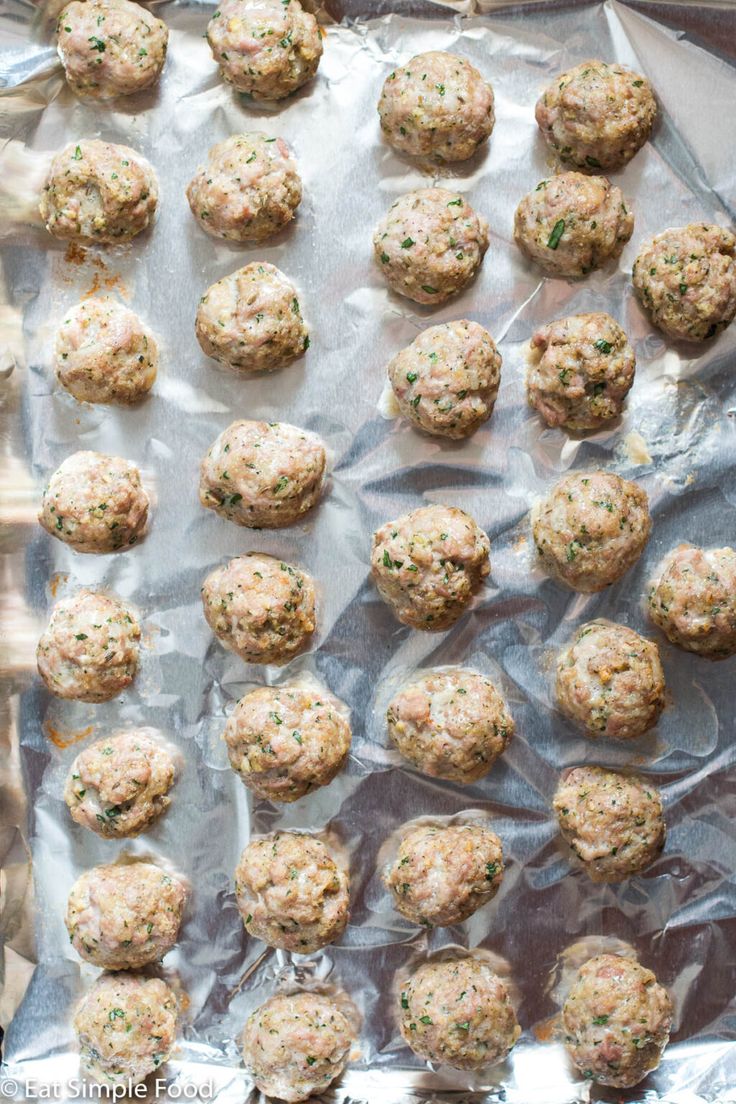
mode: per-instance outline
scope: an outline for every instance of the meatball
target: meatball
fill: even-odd
[[[655,725],[665,705],[665,682],[657,646],[628,627],[599,619],[583,625],[577,632],[571,644],[560,653],[557,661],[556,684],[557,701],[563,713],[588,734],[626,740],[640,736]]]
[[[41,216],[49,233],[60,239],[73,239],[91,244],[113,244],[128,241],[146,229],[156,210],[158,199],[158,183],[152,167],[140,154],[126,146],[113,144],[98,140],[80,140],[79,144],[71,143],[53,157],[39,206]]]
[[[276,994],[253,1012],[246,1023],[242,1044],[244,1062],[254,1079],[257,1089],[266,1096],[289,1102],[298,1102],[324,1092],[333,1081],[344,1072],[355,1037],[353,1026],[335,1001],[320,993],[304,991]]]
[[[489,679],[468,668],[431,669],[394,695],[387,711],[388,735],[401,754],[422,773],[462,783],[474,782],[486,774],[505,749],[513,735],[515,726],[503,699]]]
[[[148,88],[158,81],[166,58],[168,31],[166,24],[140,5],[129,0],[73,0],[61,13],[58,23],[58,50],[70,88],[81,98],[106,100],[135,93]]]
[[[308,329],[301,314],[296,289],[278,268],[265,262],[253,262],[212,285],[201,299],[196,316],[196,335],[202,349],[207,355],[237,371],[244,372],[271,371],[284,366],[300,356],[309,346]]]
[[[187,893],[184,883],[153,863],[136,861],[129,863],[100,865],[83,873],[73,886],[69,896],[65,921],[72,945],[80,956],[94,965],[111,970],[136,969],[160,959],[171,950],[177,940]]]
[[[652,620],[666,635],[670,641],[686,650],[711,659],[721,659],[736,654],[736,551],[729,547],[706,550],[684,544],[672,550],[658,569],[658,575],[649,592],[649,610]]]
[[[665,842],[665,828],[661,798],[656,788],[633,775],[629,776],[595,766],[581,766],[569,770],[560,781],[553,801],[562,836],[580,860],[586,873],[593,882],[620,882],[643,871],[655,860],[662,850]]]
[[[397,199],[375,231],[373,239],[375,257],[387,282],[392,290],[420,304],[440,304],[464,288],[476,275],[489,243],[489,233],[487,221],[472,209],[461,194],[437,186],[406,193]]]
[[[612,954],[601,954],[590,959],[582,966],[563,1007],[565,1045],[574,1064],[585,1076],[600,1084],[621,1088],[634,1086],[659,1065],[662,1053],[669,1039],[673,1014],[672,1000],[652,972],[633,960]]]
[[[160,978],[131,973],[106,973],[97,978],[80,1003],[74,1019],[74,1027],[79,1039],[81,1069],[85,1076],[105,1086],[136,1086],[167,1060],[176,1040],[178,1004],[174,991]]]
[[[201,464],[199,494],[201,504],[236,524],[253,528],[278,528],[294,524],[315,505],[321,495],[326,467],[326,451],[322,439],[317,435],[287,423],[270,423],[259,421],[239,421],[231,424],[214,442]]]
[[[549,276],[580,277],[617,258],[632,235],[634,222],[620,189],[603,177],[567,172],[543,181],[520,202],[515,214],[514,237],[519,249]]]
[[[158,348],[154,338],[135,313],[112,299],[95,297],[85,300],[73,308],[63,321],[57,333],[55,347],[55,369],[58,382],[79,402],[131,404],[138,402],[149,392],[156,378],[158,362]]]
[[[499,1063],[508,1055],[521,1033],[505,984],[492,970],[488,963],[478,958],[469,957],[442,961],[429,962],[419,967],[408,980],[401,993],[400,1004],[400,1030],[405,1041],[418,1057],[437,1063],[444,1063],[454,1068],[472,1070]]]
[[[668,230],[643,242],[633,266],[632,277],[635,293],[655,326],[674,339],[698,341],[709,339],[727,327],[736,315],[736,236],[729,230],[716,225],[698,223]]]
[[[323,687],[316,684],[312,686],[259,687],[241,699],[228,719],[224,732],[230,763],[247,787],[260,798],[277,802],[291,802],[331,782],[346,763],[352,736],[347,707]]]
[[[453,625],[464,611],[490,571],[489,557],[490,541],[471,516],[456,507],[433,505],[419,508],[381,527],[373,533],[371,568],[375,584],[381,596],[402,623],[418,629],[441,631]]]
[[[584,171],[620,169],[628,163],[649,138],[657,113],[657,105],[649,80],[618,64],[609,64],[599,60],[588,60],[559,75],[545,90],[536,105],[536,119],[543,137],[563,163]]]
[[[141,728],[132,731],[122,732],[98,741],[80,753],[74,761],[67,778],[64,796],[72,817],[77,823],[106,838],[112,839],[137,836],[151,826],[170,804],[168,793],[174,782],[175,764],[170,752],[152,729]]]
[[[47,532],[82,553],[107,553],[127,550],[137,543],[145,533],[148,515],[149,498],[142,485],[139,468],[125,459],[90,451],[81,451],[67,458],[52,476],[44,492],[38,520]]]
[[[238,907],[248,934],[276,948],[300,954],[312,953],[335,941],[342,935],[349,917],[349,883],[347,875],[322,841],[312,836],[288,832],[277,832],[271,836],[255,839],[244,849],[235,873],[235,884]]]
[[[393,896],[395,907],[403,916],[417,924],[446,927],[461,923],[494,897],[500,886],[504,870],[502,844],[497,835],[484,825],[477,823],[465,823],[445,826],[423,825],[415,827],[404,835],[394,859],[384,873],[383,881]]]
[[[597,592],[617,581],[639,558],[649,537],[651,523],[646,492],[636,484],[610,472],[600,470],[588,472],[575,472],[566,476],[557,483],[548,496],[533,512],[532,528],[534,541],[544,566],[553,576],[573,589],[585,593]]]
[[[206,37],[224,80],[241,92],[247,93],[257,100],[278,100],[289,96],[315,75],[323,50],[319,27],[313,15],[304,11],[298,0],[291,0],[285,5],[282,0],[222,0],[208,24]]]
[[[387,141],[400,152],[412,155],[431,155],[448,162],[462,161],[471,157],[492,132],[495,120],[493,91],[475,67],[465,59],[443,51],[431,51],[413,57],[405,66],[391,73],[384,83],[378,106],[381,127]]]
[[[270,556],[251,552],[217,568],[207,576],[202,587],[202,597],[205,617],[211,629],[225,647],[239,655],[245,662],[282,665],[292,658],[306,646],[316,626],[314,585],[310,577],[296,568]]]
[[[529,402],[540,414],[548,426],[576,431],[596,429],[618,418],[622,412],[624,401],[634,381],[635,357],[625,332],[611,316],[601,311],[570,316],[543,326],[533,336],[530,343],[529,369],[527,375],[527,393]]]
[[[302,197],[302,186],[295,161],[287,144],[282,138],[270,138],[262,132],[249,132],[232,136],[210,149],[207,165],[199,169],[187,189],[187,196],[192,212],[202,228],[213,237],[236,241],[261,241],[280,231],[293,217]]]
[[[69,597],[61,600],[54,606],[49,623],[41,637],[37,649],[38,671],[50,692],[59,697],[92,703],[109,702],[132,683],[138,670],[141,629],[131,609],[117,598],[84,589]]]
[[[469,436],[492,415],[500,383],[501,358],[489,333],[475,321],[462,320],[437,325],[424,330],[409,346],[397,354],[388,365],[388,377],[402,414],[417,427],[433,435],[457,439]]]

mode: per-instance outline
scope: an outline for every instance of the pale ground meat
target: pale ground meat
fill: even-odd
[[[533,512],[532,527],[534,541],[544,566],[553,576],[573,589],[585,593],[597,592],[617,581],[639,558],[649,537],[651,523],[646,492],[635,483],[623,479],[614,472],[600,471],[574,472],[560,480]]]
[[[80,402],[131,404],[140,401],[150,390],[156,378],[158,362],[158,348],[154,338],[135,313],[113,299],[92,297],[76,305],[63,320],[57,332],[55,347],[55,369],[58,382]]]
[[[469,958],[427,963],[416,970],[403,988],[400,998],[400,1030],[405,1041],[419,1057],[438,1064],[446,1064],[454,1068],[472,1070],[499,1063],[508,1055],[521,1033],[506,986],[485,961]]]
[[[423,825],[415,827],[404,835],[394,859],[383,875],[384,883],[392,894],[396,909],[410,921],[430,927],[446,927],[463,922],[492,898],[499,889],[504,871],[502,844],[497,835],[483,824],[456,824],[444,826]]]
[[[48,689],[58,697],[93,703],[109,701],[132,683],[138,670],[141,629],[131,609],[117,598],[87,590],[82,590],[54,605],[48,626],[40,638],[37,650],[37,663],[39,672]]]
[[[727,327],[736,315],[736,236],[729,230],[716,225],[696,223],[682,227],[669,229],[643,243],[632,268],[633,284],[637,297],[655,326],[674,339],[701,341],[713,337]]]
[[[202,228],[213,237],[236,241],[261,241],[278,232],[292,219],[302,197],[302,187],[296,164],[287,144],[282,138],[270,138],[260,131],[233,135],[210,149],[206,166],[199,168],[187,189],[187,196],[192,212]]]
[[[640,736],[655,725],[665,705],[665,682],[657,646],[628,627],[600,619],[585,624],[579,629],[570,645],[561,651],[557,660],[556,693],[558,704],[563,713],[588,734],[626,740]]]
[[[66,459],[52,476],[44,492],[38,520],[48,533],[82,553],[107,553],[127,550],[137,543],[145,533],[148,515],[149,498],[142,484],[139,470],[134,464],[122,458],[89,451],[75,453]]]
[[[252,553],[234,559],[210,573],[202,585],[202,597],[205,617],[211,629],[225,647],[239,655],[245,662],[280,665],[289,661],[307,645],[316,625],[314,585],[310,577],[291,565],[267,555]]]
[[[241,92],[249,93],[255,100],[278,100],[290,95],[315,75],[323,50],[319,27],[313,15],[304,11],[298,0],[285,4],[280,0],[222,0],[207,26],[207,39],[224,80]]]
[[[657,113],[657,105],[649,80],[617,64],[609,64],[599,60],[588,60],[559,75],[547,88],[536,105],[536,119],[543,137],[563,163],[586,172],[619,169],[628,163],[649,138]]]
[[[130,973],[104,973],[95,981],[78,1006],[74,1020],[74,1026],[79,1042],[81,1073],[97,1083],[108,1086],[137,1085],[166,1061],[176,1041],[178,1004],[174,991],[160,978]]]
[[[201,299],[197,312],[195,330],[200,346],[205,353],[234,370],[244,372],[271,371],[284,366],[300,356],[309,346],[308,330],[302,316],[296,289],[278,268],[266,262],[252,262],[212,285]]]
[[[422,773],[463,783],[473,782],[485,775],[505,749],[514,732],[514,724],[503,699],[489,679],[474,671],[464,668],[431,670],[400,690],[393,698],[387,710],[387,723],[390,738],[402,755]]]
[[[634,381],[635,357],[625,332],[611,316],[601,311],[569,316],[541,327],[531,338],[527,376],[527,394],[529,402],[551,428],[560,426],[573,431],[592,430],[611,422],[620,416],[627,395]]]
[[[153,729],[141,728],[115,734],[88,747],[76,757],[67,777],[64,796],[72,817],[77,823],[106,838],[126,838],[136,836],[150,827],[171,803],[168,793],[174,783],[175,764],[171,754]]]
[[[612,954],[602,954],[588,960],[579,970],[576,981],[565,1002],[563,1009],[566,1048],[573,1062],[583,1075],[602,1085],[624,1088],[636,1085],[660,1063],[662,1053],[669,1039],[673,1015],[672,1003],[668,993],[657,981],[653,973],[633,960]]]
[[[375,231],[373,239],[375,257],[384,277],[392,290],[420,304],[440,304],[464,288],[476,275],[489,242],[488,223],[472,209],[461,194],[439,187],[429,187],[406,193],[395,201]]]
[[[432,504],[416,510],[384,525],[373,533],[371,568],[374,581],[380,595],[402,623],[418,629],[441,631],[450,627],[459,618],[490,571],[489,554],[490,542],[473,518],[458,508]]]
[[[649,592],[649,611],[652,619],[673,643],[689,651],[711,659],[721,659],[736,654],[736,552],[730,547],[710,549],[681,545],[670,552],[658,569],[658,575]]]
[[[634,219],[619,188],[601,176],[587,176],[577,172],[566,172],[542,182],[520,202],[515,215],[514,238],[521,251],[549,276],[581,277],[618,257],[633,233]]]
[[[347,875],[322,841],[313,836],[287,832],[278,832],[270,836],[254,840],[244,849],[235,873],[235,885],[238,907],[248,934],[274,947],[301,954],[311,953],[335,941],[342,935],[349,917],[349,884]]]
[[[199,494],[201,504],[236,524],[253,528],[277,528],[294,524],[314,506],[322,492],[326,463],[326,449],[318,435],[286,423],[270,423],[259,421],[239,421],[232,424],[216,439],[201,463]]]
[[[72,945],[82,958],[99,967],[112,970],[133,969],[158,961],[176,944],[187,895],[185,884],[153,863],[136,861],[132,863],[101,865],[84,872],[73,886],[69,896],[65,921]]]
[[[491,416],[499,389],[501,358],[489,333],[475,321],[461,320],[441,324],[422,331],[409,346],[398,353],[388,365],[388,377],[402,414],[417,427],[433,435],[459,439],[470,435]]]
[[[242,1045],[244,1061],[258,1088],[265,1096],[289,1102],[299,1102],[323,1092],[344,1070],[356,1035],[349,1020],[335,1002],[325,995],[307,991],[274,995],[250,1015],[244,1031]]]
[[[260,687],[241,699],[228,719],[224,732],[230,763],[247,787],[260,798],[276,802],[292,802],[318,788],[329,784],[346,763],[352,736],[347,707],[323,687],[289,685],[280,687]]]
[[[67,146],[53,157],[39,206],[41,216],[49,233],[60,239],[71,239],[91,244],[114,244],[128,241],[146,229],[156,210],[158,199],[158,183],[153,169],[140,154],[126,146],[113,144],[98,140],[81,140]]]
[[[151,86],[158,80],[165,61],[168,39],[168,29],[164,23],[139,4],[124,0],[75,0],[61,12],[58,23],[58,50],[69,86],[79,97],[101,100],[107,100],[141,91]]]
[[[475,67],[465,59],[442,51],[431,51],[413,57],[406,65],[391,73],[384,83],[378,106],[381,127],[386,139],[396,150],[411,155],[433,155],[448,162],[461,161],[471,157],[492,132],[495,120],[493,91]]]
[[[581,766],[569,770],[560,781],[554,799],[554,807],[562,836],[580,860],[586,873],[593,882],[620,882],[643,871],[658,857],[665,844],[665,828],[661,798],[657,789],[637,776],[623,774],[594,766]]]

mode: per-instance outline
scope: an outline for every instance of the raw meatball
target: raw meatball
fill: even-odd
[[[44,492],[38,520],[48,533],[82,553],[106,553],[127,550],[138,542],[145,532],[148,516],[149,498],[142,485],[139,469],[126,459],[90,451],[81,451],[67,458],[52,476]]]
[[[602,954],[589,959],[582,967],[563,1007],[565,1044],[572,1061],[585,1076],[600,1084],[623,1088],[638,1084],[649,1072],[658,1067],[671,1030],[673,1007],[668,993],[657,981],[655,975],[635,961],[615,954]]]
[[[418,629],[441,631],[451,627],[464,611],[490,571],[489,557],[490,541],[471,516],[456,507],[433,505],[417,509],[379,528],[373,535],[371,566],[374,581],[381,596],[401,622]]]
[[[476,275],[489,242],[489,231],[487,221],[475,212],[460,194],[440,187],[429,187],[406,193],[397,199],[375,231],[373,239],[375,256],[385,278],[392,290],[420,304],[440,304],[464,288]]]
[[[48,689],[58,697],[93,703],[109,701],[132,683],[138,670],[141,629],[131,609],[117,598],[84,589],[69,597],[61,600],[54,606],[49,623],[39,641],[37,652],[38,670]]]
[[[298,1102],[322,1093],[344,1072],[355,1037],[354,1028],[333,999],[318,993],[307,991],[273,996],[251,1014],[244,1030],[242,1046],[245,1064],[253,1077],[257,1088],[266,1096],[289,1102]]]
[[[284,366],[300,356],[309,346],[308,329],[302,317],[296,289],[278,268],[265,262],[252,262],[212,285],[201,299],[197,312],[195,330],[201,348],[207,355],[237,371],[246,372],[271,371]]]
[[[658,576],[649,593],[650,617],[663,631],[671,642],[689,651],[711,659],[721,659],[736,654],[736,552],[729,547],[706,550],[683,544],[674,549],[660,566]]]
[[[54,156],[46,180],[39,207],[46,228],[54,237],[95,244],[112,244],[128,241],[146,229],[156,209],[158,200],[158,183],[152,167],[140,154],[126,146],[113,144],[98,140],[80,140],[79,144],[71,143]]]
[[[643,242],[632,269],[633,284],[637,297],[655,325],[671,338],[701,341],[712,337],[727,327],[736,315],[736,237],[731,231],[716,225],[698,223],[668,230]]]
[[[249,93],[255,100],[278,100],[290,95],[315,75],[323,50],[319,27],[314,16],[304,11],[298,0],[291,0],[285,5],[282,0],[222,0],[207,26],[207,38],[223,79],[242,92]]]
[[[557,663],[556,686],[557,701],[563,713],[590,735],[601,735],[615,739],[628,739],[640,736],[655,725],[665,705],[665,682],[657,646],[628,627],[599,619],[583,625],[577,632],[571,644],[559,654]]]
[[[569,769],[560,782],[553,801],[562,836],[582,862],[584,870],[593,882],[620,882],[643,871],[657,858],[665,844],[665,829],[661,798],[656,788],[634,775],[629,776],[594,766]]]
[[[301,954],[312,953],[333,942],[342,935],[349,917],[349,884],[347,874],[334,859],[323,842],[312,836],[288,832],[278,832],[273,835],[254,840],[244,849],[235,873],[236,897],[246,930],[251,936],[262,940],[270,946]]]
[[[515,216],[514,237],[517,245],[528,258],[538,264],[547,275],[565,277],[583,276],[611,260],[618,258],[633,232],[634,220],[625,202],[621,190],[603,177],[567,172],[543,181],[519,203]]]
[[[442,51],[431,51],[415,56],[405,66],[391,73],[384,83],[378,106],[381,127],[388,142],[399,151],[411,155],[432,155],[449,162],[467,160],[492,133],[495,120],[493,91],[475,67],[465,59]]]
[[[67,778],[64,797],[73,819],[79,824],[106,838],[134,837],[147,829],[170,805],[169,791],[174,782],[175,766],[172,756],[153,729],[140,728],[129,732],[122,732],[97,742],[81,752],[74,761]]]
[[[389,736],[402,755],[424,774],[466,783],[474,782],[485,775],[505,749],[514,732],[514,723],[501,696],[492,683],[481,674],[466,668],[430,670],[396,694],[388,707],[387,716]]]
[[[107,969],[135,969],[160,959],[171,950],[177,940],[187,893],[184,883],[153,863],[137,861],[132,863],[101,865],[83,873],[73,886],[69,896],[65,921],[73,947],[81,957],[95,965]]]
[[[528,400],[550,427],[561,426],[574,431],[595,429],[618,418],[622,412],[624,401],[634,381],[635,357],[625,332],[609,314],[599,312],[570,316],[541,327],[531,338],[527,387]]]
[[[205,617],[211,629],[225,647],[239,655],[245,662],[282,665],[292,658],[306,646],[315,628],[315,593],[312,579],[298,569],[268,555],[251,553],[237,558],[209,573],[202,587],[202,597]]]
[[[649,138],[657,113],[657,105],[649,80],[617,64],[610,64],[597,60],[588,60],[561,74],[547,88],[536,105],[536,119],[545,141],[558,155],[562,162],[585,171],[619,169],[628,163]]]
[[[446,927],[461,923],[494,897],[500,886],[504,871],[502,845],[497,835],[484,825],[475,822],[444,826],[424,825],[415,827],[404,836],[393,861],[383,875],[384,883],[393,895],[395,907],[403,916],[417,924]]]
[[[430,962],[418,968],[409,979],[401,993],[400,1030],[405,1041],[418,1056],[432,1062],[446,1064],[454,1068],[472,1070],[502,1062],[514,1046],[521,1032],[505,985],[486,962],[472,957],[436,962]]]
[[[491,416],[499,389],[501,358],[489,333],[475,321],[460,320],[435,326],[423,331],[410,345],[395,356],[388,366],[388,376],[402,414],[416,426],[433,435],[457,439],[469,436]]]
[[[167,1060],[176,1040],[178,1004],[174,991],[160,978],[130,973],[106,974],[99,976],[79,1004],[74,1021],[74,1027],[79,1039],[81,1069],[85,1076],[105,1086],[136,1086]]]
[[[259,421],[239,421],[231,424],[216,440],[201,463],[199,493],[201,504],[236,524],[253,528],[278,528],[294,524],[315,505],[321,495],[326,465],[326,450],[320,436],[286,423],[270,423]]]
[[[331,782],[346,762],[352,736],[347,707],[322,686],[261,687],[242,698],[229,718],[224,733],[231,766],[240,776],[245,785],[259,797],[275,802],[291,802]]]
[[[552,575],[573,589],[585,593],[597,592],[617,581],[639,558],[649,537],[651,523],[646,492],[636,484],[610,472],[599,470],[588,472],[575,472],[561,479],[533,513],[533,537],[544,566]]]
[[[149,392],[156,378],[158,362],[158,348],[154,338],[135,313],[110,298],[90,298],[76,305],[65,318],[57,333],[55,347],[55,369],[58,382],[80,402],[130,404],[138,402]]]
[[[287,144],[282,138],[270,138],[260,131],[234,135],[210,149],[207,165],[199,169],[187,189],[187,196],[192,212],[202,228],[214,237],[237,241],[261,241],[278,232],[292,219],[302,197],[302,187],[296,164]]]
[[[135,93],[148,88],[158,81],[165,62],[169,31],[164,23],[140,5],[129,0],[73,0],[61,13],[58,24],[58,50],[69,86],[79,97],[100,100],[106,100]]]

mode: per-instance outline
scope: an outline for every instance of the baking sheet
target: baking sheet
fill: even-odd
[[[736,8],[697,4],[709,51],[657,20],[677,21],[677,4],[488,4],[461,18],[443,5],[330,1],[324,55],[316,81],[277,107],[252,103],[221,83],[204,38],[208,5],[168,1],[153,5],[172,30],[161,89],[116,108],[82,104],[66,89],[38,8],[7,0],[2,13],[0,213],[3,250],[0,369],[4,374],[4,671],[9,688],[1,772],[4,1083],[61,1082],[78,1072],[70,1011],[97,971],[77,961],[62,924],[66,895],[79,872],[124,851],[162,854],[192,880],[195,891],[178,946],[165,960],[190,997],[180,1041],[165,1069],[171,1100],[188,1085],[225,1104],[246,1099],[252,1086],[240,1063],[237,1039],[248,1014],[284,980],[338,984],[356,1001],[365,1019],[358,1054],[326,1099],[337,1101],[472,1101],[547,1104],[600,1100],[696,1102],[736,1101],[733,983],[736,889],[732,660],[713,664],[660,643],[671,701],[655,733],[626,747],[582,740],[552,708],[550,675],[555,649],[583,621],[600,615],[652,633],[641,606],[650,572],[663,553],[676,543],[733,544],[736,527],[734,327],[702,349],[666,344],[634,304],[628,273],[642,236],[698,218],[733,224],[736,201]],[[615,272],[595,273],[580,283],[540,279],[511,243],[514,206],[554,168],[532,118],[535,99],[551,76],[592,55],[642,68],[655,85],[663,113],[653,140],[616,179],[635,211],[635,232]],[[606,1093],[575,1077],[554,1034],[561,987],[577,954],[621,943],[631,946],[675,996],[677,1024],[660,1069],[636,1090]],[[409,963],[450,943],[484,948],[508,962],[519,996],[517,1013],[525,1032],[507,1063],[480,1078],[456,1071],[430,1071],[402,1044],[392,1013],[393,977]],[[349,766],[329,787],[284,808],[251,802],[229,767],[220,734],[234,701],[260,682],[286,682],[300,672],[316,674],[351,707],[354,737]],[[336,831],[352,858],[352,918],[341,943],[297,961],[245,937],[233,897],[232,872],[250,833],[291,826]],[[492,576],[471,613],[445,634],[420,634],[399,626],[367,580],[372,529],[422,502],[455,504],[472,513],[491,538]],[[328,493],[304,525],[272,533],[242,531],[198,507],[198,461],[216,435],[238,416],[290,421],[323,434],[335,457]],[[454,663],[476,666],[499,681],[516,720],[517,737],[487,778],[468,788],[422,778],[385,745],[384,704],[399,682],[418,667]],[[534,499],[567,470],[602,465],[641,482],[650,494],[654,526],[647,552],[617,585],[598,595],[572,595],[547,579],[534,562],[526,515]],[[503,841],[508,870],[497,898],[456,930],[418,931],[392,911],[375,866],[379,848],[402,822],[421,815],[450,816],[472,808],[486,811]],[[637,376],[621,424],[580,441],[543,428],[524,396],[524,346],[538,324],[583,310],[608,310],[624,324],[637,354]],[[34,196],[51,152],[79,136],[133,145],[153,163],[162,188],[156,227],[126,248],[80,254],[46,235],[33,211]],[[427,325],[463,316],[487,325],[503,356],[501,391],[492,420],[461,445],[422,437],[388,414],[381,400],[387,360]],[[594,886],[568,862],[549,807],[560,769],[582,761],[643,769],[663,790],[669,832],[665,853],[643,876],[620,886]],[[497,123],[488,148],[469,162],[444,169],[404,161],[381,141],[375,108],[382,81],[400,61],[428,48],[457,50],[494,83]],[[371,230],[395,196],[434,180],[459,188],[491,223],[491,246],[476,284],[437,310],[391,296],[372,262]],[[306,567],[319,586],[319,629],[310,652],[283,669],[246,666],[215,643],[200,612],[199,585],[210,566],[253,548]],[[186,759],[167,816],[138,841],[106,842],[70,822],[61,795],[65,772],[84,741],[131,723],[160,727]],[[255,250],[216,242],[198,230],[183,192],[210,145],[243,128],[284,136],[296,152],[305,196],[292,227]],[[122,699],[98,707],[54,700],[33,674],[35,644],[54,600],[81,586],[106,586],[138,606],[146,643],[142,674]],[[254,258],[274,262],[297,284],[312,337],[307,357],[275,376],[244,382],[202,356],[192,330],[197,301],[209,284]],[[93,288],[117,294],[151,325],[161,344],[161,371],[151,399],[135,410],[82,407],[54,386],[49,344],[65,311]],[[80,557],[42,532],[33,519],[44,481],[66,456],[80,447],[118,453],[138,463],[155,495],[151,532],[140,546],[120,556]]]

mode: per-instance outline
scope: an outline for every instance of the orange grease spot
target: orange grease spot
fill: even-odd
[[[65,260],[69,263],[81,265],[87,260],[87,250],[77,242],[71,241],[67,247],[65,254]]]
[[[534,1026],[533,1032],[537,1040],[542,1043],[546,1043],[552,1041],[558,1025],[558,1017],[554,1016]]]
[[[49,583],[49,590],[52,597],[56,598],[60,586],[64,585],[67,581],[69,577],[69,573],[58,572],[51,576]]]
[[[91,725],[84,729],[76,733],[67,733],[61,732],[53,727],[47,720],[43,725],[45,734],[55,746],[64,749],[84,739],[92,734],[94,730],[94,725]]]

